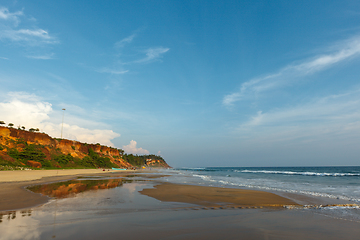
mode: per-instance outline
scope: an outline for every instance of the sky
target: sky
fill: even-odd
[[[0,121],[28,128],[37,128],[53,137],[61,137],[62,120],[64,138],[90,143],[99,143],[123,149],[128,153],[161,155],[172,167],[243,166],[359,166],[360,159],[360,2],[355,0],[253,1],[201,1],[94,1],[1,0],[0,5]]]

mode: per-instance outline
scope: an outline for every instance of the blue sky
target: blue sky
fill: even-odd
[[[0,120],[29,128],[36,127],[54,137],[60,137],[62,116],[64,112],[64,137],[84,142],[111,145],[135,154],[160,153],[173,167],[228,166],[288,166],[359,165],[360,137],[360,1],[105,1],[12,1],[2,0],[0,6]]]

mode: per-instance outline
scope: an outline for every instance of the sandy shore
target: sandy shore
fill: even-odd
[[[291,200],[272,193],[261,191],[238,189],[224,188],[200,186],[165,183],[164,184],[156,185],[155,188],[142,190],[140,193],[157,199],[161,201],[176,202],[180,202],[200,205],[208,207],[230,207],[228,206],[237,207],[282,207],[285,205],[299,205]]]
[[[40,170],[18,171],[0,171],[0,183],[3,182],[11,182],[28,181],[40,179],[44,177],[63,176],[75,175],[84,174],[89,174],[104,173],[103,169],[65,169],[61,170]]]
[[[235,206],[280,207],[284,205],[296,205],[296,203],[286,198],[268,192],[249,190],[221,188],[198,186],[165,183],[157,185],[151,189],[143,189],[140,193],[157,199],[162,201],[177,202],[181,202],[211,207],[230,206]],[[103,175],[112,173],[101,169],[72,169],[70,170],[47,170],[25,171],[8,171],[0,172],[0,211],[27,208],[43,204],[49,201],[49,197],[33,193],[24,188],[29,185],[41,184],[49,182],[70,180],[77,176],[86,175]],[[120,176],[128,173],[131,171],[116,171]],[[142,176],[150,180],[153,176]]]
[[[20,171],[0,171],[0,211],[28,208],[43,204],[49,201],[48,197],[33,193],[25,189],[26,186],[34,184],[41,184],[54,181],[63,181],[72,179],[77,176],[82,175],[90,175],[107,174],[111,172],[105,171],[101,169],[68,169],[64,170],[42,170]],[[134,172],[132,171],[115,171],[121,173]]]

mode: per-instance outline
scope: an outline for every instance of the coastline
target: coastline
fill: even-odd
[[[269,192],[253,190],[237,189],[211,187],[157,182],[154,188],[144,189],[139,193],[162,201],[179,202],[211,207],[231,206],[232,207],[282,207],[285,205],[299,205],[290,199]],[[35,207],[47,203],[51,198],[28,190],[25,188],[30,185],[37,185],[70,180],[80,176],[92,176],[99,175],[104,176],[115,173],[117,177],[125,177],[129,174],[146,173],[151,171],[142,170],[110,171],[105,171],[98,169],[68,169],[64,170],[45,170],[23,171],[8,171],[0,173],[0,211],[9,211]],[[155,176],[143,176],[147,179],[153,179]]]
[[[326,216],[308,209],[286,209],[280,206],[297,203],[288,198],[268,192],[229,188],[189,185],[167,182],[169,176],[162,171],[133,171],[83,173],[71,175],[49,176],[34,180],[5,182],[0,182],[0,207],[14,206],[6,210],[0,208],[0,231],[3,235],[0,239],[47,239],[56,237],[58,239],[96,239],[101,238],[118,239],[120,233],[123,238],[136,239],[151,239],[239,239],[357,239],[360,233],[359,222],[345,220]],[[79,181],[83,181],[107,179],[111,181],[118,178],[123,178],[122,183],[114,188],[83,192],[75,197],[48,202],[51,198],[25,189],[24,187],[31,185],[55,183],[74,179],[81,176],[86,176]],[[9,200],[4,204],[4,196]]]

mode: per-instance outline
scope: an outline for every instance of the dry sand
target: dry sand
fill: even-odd
[[[65,176],[83,174],[89,174],[104,173],[103,169],[66,169],[62,170],[39,170],[17,171],[0,171],[0,183],[3,182],[9,182],[28,181],[40,179],[44,177],[61,176]]]

